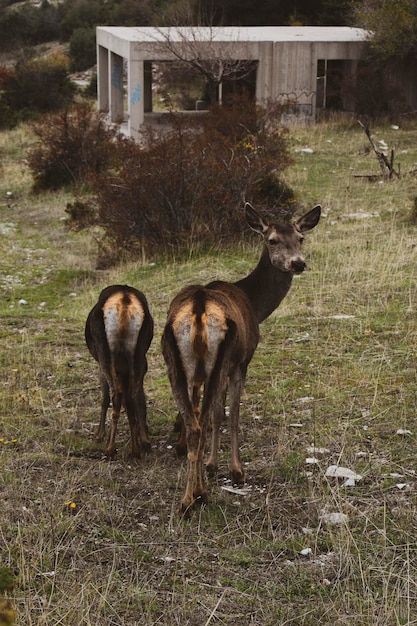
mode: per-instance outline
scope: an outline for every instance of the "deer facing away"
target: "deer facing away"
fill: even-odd
[[[320,220],[321,206],[316,206],[293,223],[278,223],[268,224],[250,204],[245,204],[246,219],[250,227],[262,236],[264,246],[258,265],[248,276],[234,283],[215,281],[205,286],[194,285],[183,288],[171,301],[162,338],[162,349],[173,393],[184,426],[177,447],[179,453],[184,446],[188,453],[187,479],[185,492],[181,502],[181,511],[187,517],[195,502],[207,503],[207,491],[203,463],[209,420],[212,425],[211,448],[206,468],[209,475],[214,475],[218,468],[219,428],[224,416],[224,408],[227,391],[229,395],[231,452],[230,474],[233,482],[238,484],[245,481],[238,445],[239,405],[248,367],[259,341],[259,323],[266,319],[279,305],[290,288],[293,276],[304,271],[306,264],[301,252],[304,233],[314,228]]]
[[[148,437],[146,415],[146,400],[143,383],[147,368],[146,354],[153,338],[153,321],[144,294],[136,289],[125,285],[110,285],[100,293],[98,301],[88,315],[85,327],[85,339],[90,353],[99,364],[101,391],[101,413],[99,426],[96,437],[100,441],[104,440],[106,416],[111,397],[112,407],[112,419],[105,454],[112,459],[116,452],[115,439],[120,412],[123,404],[126,411],[130,428],[132,456],[141,457],[141,448],[147,452],[150,448],[150,442]]]

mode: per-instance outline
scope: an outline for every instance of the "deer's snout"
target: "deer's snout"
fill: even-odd
[[[298,259],[293,259],[291,262],[291,271],[292,271],[296,274],[300,274],[305,270],[306,266],[304,259],[300,258],[296,258]]]

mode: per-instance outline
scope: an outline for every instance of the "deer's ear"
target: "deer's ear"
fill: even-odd
[[[262,218],[257,211],[253,208],[251,204],[247,203],[245,205],[245,211],[247,222],[251,229],[258,233],[262,235],[268,230],[268,225]]]
[[[321,212],[321,206],[317,205],[312,209],[307,212],[296,221],[295,225],[301,233],[307,232],[313,229],[318,223],[320,218]]]

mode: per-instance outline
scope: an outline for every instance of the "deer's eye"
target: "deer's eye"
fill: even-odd
[[[275,239],[271,239],[267,242],[272,246],[275,246],[279,244],[279,240]]]

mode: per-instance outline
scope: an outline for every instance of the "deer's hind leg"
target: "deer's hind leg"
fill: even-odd
[[[220,428],[222,423],[224,422],[225,416],[226,388],[224,389],[223,398],[219,398],[214,404],[212,408],[212,413],[211,413],[209,426],[211,425],[212,429],[211,438],[211,444],[209,457],[206,464],[206,469],[207,473],[210,478],[214,477],[218,471],[218,452],[220,444]]]
[[[131,449],[131,453],[132,457],[136,458],[140,458],[141,454],[140,446],[139,441],[139,431],[138,414],[138,410],[136,398],[128,396],[125,401],[125,406],[130,428]]]
[[[111,383],[111,389],[112,411],[110,427],[105,454],[109,458],[114,458],[116,452],[115,441],[120,414],[122,406],[123,396],[122,386],[117,377],[113,377]]]
[[[242,367],[236,369],[230,377],[229,388],[230,416],[230,429],[231,451],[230,473],[231,479],[234,484],[243,484],[246,480],[246,476],[244,471],[243,471],[239,448],[239,439],[240,400],[244,385],[246,374],[246,367]]]
[[[174,427],[174,431],[176,431],[180,433],[177,441],[175,445],[176,452],[178,457],[186,456],[187,452],[187,447],[186,432],[185,423],[181,413],[178,413]],[[192,398],[192,402],[194,414],[197,420],[199,420],[200,412],[200,407],[199,409],[201,394],[201,389],[202,383],[194,381],[193,385]]]
[[[192,399],[193,395],[192,388],[192,382],[187,384],[180,384],[184,381],[183,372],[181,372],[178,377],[171,372],[171,384],[174,397],[176,403],[183,423],[182,438],[185,443],[184,447],[187,454],[187,478],[185,491],[180,506],[180,511],[186,518],[190,515],[196,499],[204,497],[200,490],[201,482],[198,477],[198,467],[199,451],[201,444],[201,436],[202,432],[199,420],[194,411]]]
[[[209,386],[206,393],[211,399],[211,409],[212,431],[210,455],[206,465],[206,469],[209,476],[214,476],[218,470],[218,454],[220,435],[220,428],[225,416],[225,404],[229,379],[231,368],[231,359],[233,351],[235,347],[236,335],[236,325],[229,320],[229,328],[228,333],[225,339],[221,344],[218,352],[216,364],[210,377]],[[232,406],[230,412],[232,415]]]
[[[147,368],[145,364],[145,369],[138,376],[135,398],[136,419],[135,423],[136,427],[136,440],[138,440],[142,449],[146,452],[151,451],[151,444],[149,438],[147,422],[147,409],[146,396],[144,390],[144,378]]]
[[[110,393],[109,384],[107,380],[106,376],[102,370],[100,370],[101,401],[101,410],[99,426],[96,435],[96,439],[100,442],[104,440],[105,435],[106,423],[107,411],[110,404]]]

